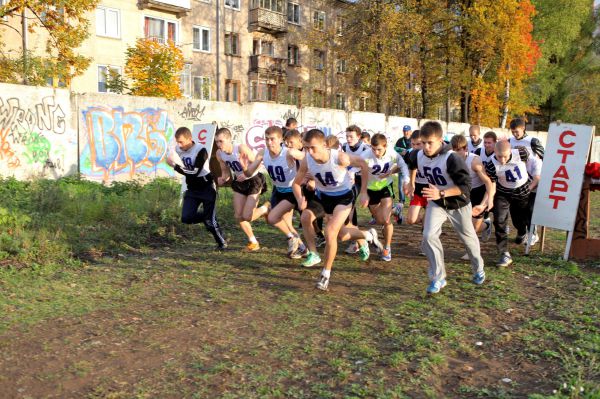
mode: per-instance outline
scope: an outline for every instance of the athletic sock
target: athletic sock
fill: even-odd
[[[370,231],[364,231],[365,240],[369,243],[371,243],[372,242],[374,238]]]
[[[249,236],[249,242],[254,243],[258,243],[258,242],[255,236],[251,236],[250,238]]]
[[[294,237],[294,234],[290,232],[290,233],[287,234],[287,238],[289,239]]]
[[[321,273],[321,275],[329,279],[330,278],[331,270],[323,269]]]

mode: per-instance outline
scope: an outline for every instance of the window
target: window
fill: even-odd
[[[232,102],[240,102],[240,82],[238,81],[231,80],[227,79],[225,82],[225,97],[226,95],[225,101]]]
[[[313,98],[312,100],[313,106],[318,107],[324,108],[325,106],[325,96],[323,91],[319,90],[314,90],[313,93]]]
[[[346,60],[342,59],[338,59],[336,65],[336,72],[339,73],[346,73],[347,71],[347,65]]]
[[[325,58],[325,54],[323,51],[319,50],[314,50],[313,53],[313,65],[314,69],[321,71],[324,69]]]
[[[211,100],[211,84],[210,77],[199,77],[195,76],[193,79],[193,97],[197,99],[206,100]]]
[[[346,22],[344,17],[340,16],[338,16],[336,20],[336,32],[338,36],[342,36],[345,30],[346,26]]]
[[[205,27],[193,27],[193,50],[205,52],[210,52],[210,29]]]
[[[316,29],[320,30],[324,30],[325,26],[325,12],[316,10],[313,13],[313,27]]]
[[[109,8],[103,7],[98,7],[96,10],[96,34],[99,36],[103,36],[115,38],[120,38],[120,10],[116,9]]]
[[[111,71],[118,74],[121,74],[121,69],[120,67],[105,65],[98,65],[98,92],[109,92],[107,86],[107,82],[109,75]]]
[[[335,108],[341,110],[345,110],[346,108],[346,96],[343,94],[339,93],[337,94],[336,95],[336,104]]]
[[[184,97],[191,97],[191,74],[192,64],[186,63],[181,73],[180,88],[181,92]]]
[[[274,46],[273,42],[269,41],[263,41],[260,39],[254,39],[253,42],[253,55],[264,55],[272,57],[274,56]]]
[[[295,24],[300,24],[300,5],[296,3],[288,2],[287,5],[287,18],[288,22]]]
[[[300,64],[300,54],[299,49],[297,46],[293,45],[289,45],[288,48],[288,65],[299,66]]]
[[[283,13],[284,9],[284,1],[282,0],[252,0],[251,5],[251,9],[260,8],[266,9],[269,10],[280,13]]]
[[[277,102],[277,85],[264,82],[254,81],[250,81],[250,101],[266,101]]]
[[[240,10],[240,0],[224,0],[225,7],[237,10]]]
[[[290,105],[294,105],[298,107],[301,107],[301,89],[300,87],[288,86],[287,100],[286,103]]]
[[[239,55],[239,35],[235,33],[225,33],[225,47],[224,47],[226,56],[227,55]]]
[[[164,43],[170,40],[177,43],[178,39],[178,25],[175,21],[171,21],[157,18],[149,17],[145,17],[144,22],[144,34],[146,38],[152,39],[157,41],[161,43]]]

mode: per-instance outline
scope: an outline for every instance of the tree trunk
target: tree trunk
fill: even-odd
[[[461,93],[460,102],[461,118],[460,118],[462,123],[469,123],[469,119],[470,115],[469,116],[470,98],[470,91],[467,87],[467,89],[464,89]]]
[[[501,128],[505,128],[508,116],[508,112],[510,95],[510,82],[509,78],[506,78],[505,83],[505,89],[502,108],[502,114],[500,122],[500,126]],[[507,64],[506,68],[508,73],[510,69],[510,64]]]

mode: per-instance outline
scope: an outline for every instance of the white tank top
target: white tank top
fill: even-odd
[[[185,151],[178,146],[174,149],[181,159],[183,163],[183,168],[184,172],[192,174],[196,174],[198,172],[194,166],[197,157],[199,153],[203,147],[199,143],[195,143],[192,147]],[[202,170],[202,171],[197,175],[201,177],[205,176],[210,173],[209,164],[209,159],[207,159],[204,164]]]
[[[491,162],[492,157],[494,156],[494,152],[493,152],[489,155],[488,156],[484,148],[482,147],[479,155],[484,166],[484,168],[487,163]]]
[[[347,153],[354,155],[363,157],[365,151],[369,150],[370,146],[361,141],[356,150],[352,150],[348,144],[349,143],[344,143],[342,146],[342,150]],[[354,174],[359,176],[361,175],[360,170],[360,168],[353,167],[349,170]]]
[[[512,148],[516,148],[518,146],[522,146],[526,148],[530,155],[531,156],[536,156],[533,151],[531,144],[532,136],[526,136],[520,139],[517,139],[513,136],[509,138],[509,142],[510,142]]]
[[[447,159],[452,154],[452,150],[440,155],[439,155],[432,159],[432,158],[427,157],[421,149],[417,155],[418,169],[419,173],[426,178],[427,182],[435,186],[440,190],[446,190],[455,186],[454,182],[451,179],[447,171]]]
[[[228,154],[220,150],[217,151],[220,157],[234,173],[234,175],[237,177],[244,174],[242,168],[240,161],[239,144],[234,144],[232,153]],[[259,173],[258,168],[250,178],[253,177]]]
[[[398,153],[394,150],[388,147],[385,154],[381,158],[377,158],[371,149],[370,149],[364,153],[364,158],[369,168],[368,188],[371,190],[378,191],[393,183],[392,175],[382,179],[380,175],[387,173],[390,169],[396,165],[400,166],[400,162],[404,163],[403,159],[402,162]]]
[[[511,158],[505,165],[501,165],[494,155],[492,162],[495,167],[498,184],[507,189],[515,189],[522,186],[527,183],[529,176],[528,176],[526,163],[522,161],[518,149],[511,149]]]
[[[282,147],[280,154],[276,158],[272,158],[269,151],[266,147],[264,151],[263,162],[265,167],[272,180],[274,186],[281,188],[291,188],[291,187],[296,175],[296,167],[295,162],[291,167],[289,164],[287,158],[288,151],[287,147]]]
[[[479,176],[472,168],[472,163],[475,158],[479,158],[479,156],[475,154],[469,152],[465,161],[470,175],[471,181],[471,189],[477,188],[482,186],[484,183]]]
[[[339,150],[329,150],[330,155],[328,161],[324,164],[316,162],[312,156],[307,152],[307,167],[310,174],[314,176],[316,187],[319,191],[326,194],[331,193],[338,193],[346,192],[352,188],[350,173],[347,169],[339,166],[338,155],[339,157]]]
[[[471,139],[469,139],[467,140],[468,146],[468,152],[476,152],[474,151],[478,148],[482,148],[483,151],[483,140],[481,137],[480,140],[479,144],[475,145],[473,143]]]

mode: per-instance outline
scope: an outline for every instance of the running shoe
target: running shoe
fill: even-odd
[[[496,266],[501,267],[507,267],[513,263],[512,257],[511,256],[509,252],[504,252],[496,264]]]
[[[372,244],[376,247],[378,253],[381,254],[383,250],[383,246],[381,242],[379,241],[377,231],[373,228],[372,228],[367,231],[372,235],[372,240],[369,242]]]
[[[360,259],[363,261],[367,261],[370,255],[370,252],[368,243],[360,247],[358,251]]]
[[[302,266],[307,267],[311,267],[321,262],[321,258],[320,257],[317,253],[309,252],[307,256],[305,261],[302,264]]]
[[[381,258],[383,261],[390,262],[391,260],[391,249],[387,247],[385,247],[382,252],[381,254]]]
[[[444,288],[447,284],[445,279],[441,279],[441,280],[431,282],[427,289],[427,293],[430,294],[436,294],[440,292],[442,288]]]
[[[260,248],[260,246],[258,242],[255,243],[249,242],[248,243],[246,246],[246,249],[251,252],[258,251]]]
[[[328,290],[329,278],[325,277],[326,276],[321,275],[316,285],[316,288],[320,290],[326,291]]]
[[[349,245],[345,251],[345,253],[350,254],[354,254],[358,252],[359,250],[359,246],[357,242],[356,241],[352,241]]]

